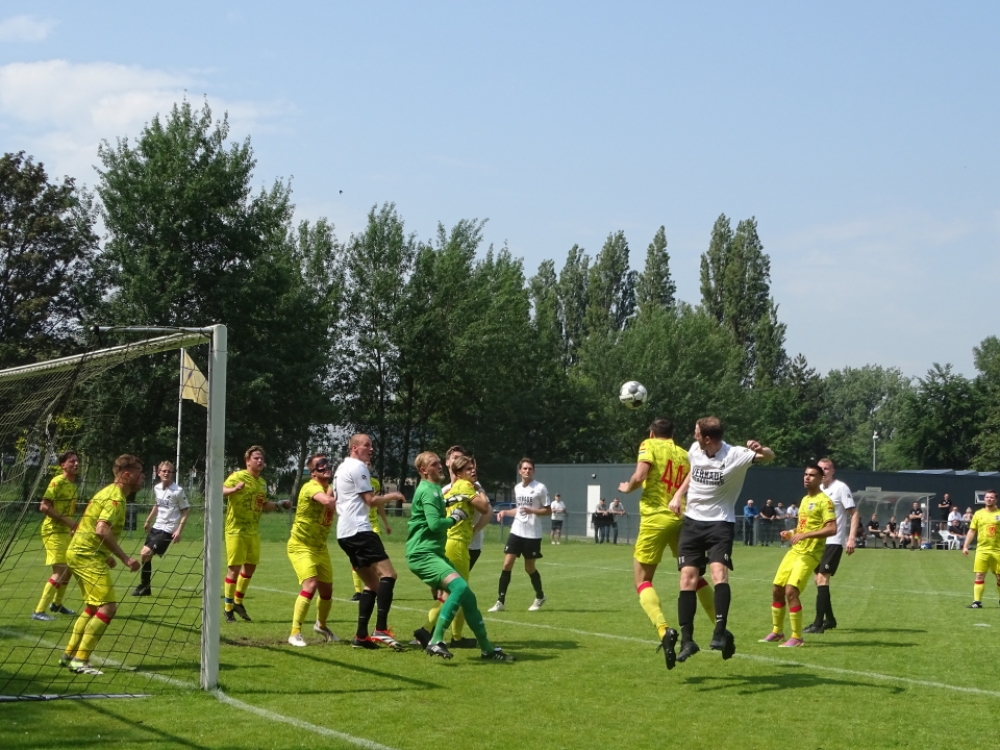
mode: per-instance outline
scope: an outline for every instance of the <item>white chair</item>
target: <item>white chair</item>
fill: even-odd
[[[954,549],[957,550],[961,548],[961,544],[958,535],[944,530],[938,532],[942,541],[946,546],[946,548],[950,550]]]

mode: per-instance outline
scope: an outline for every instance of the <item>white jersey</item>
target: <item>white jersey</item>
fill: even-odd
[[[567,516],[566,511],[566,504],[561,499],[552,502],[550,507],[552,511],[551,516],[551,521],[565,521]]]
[[[824,486],[822,490],[834,503],[836,517],[837,533],[827,538],[826,543],[830,545],[845,545],[850,529],[850,517],[846,510],[857,507],[849,488],[844,482],[834,479],[828,487]]]
[[[696,441],[690,448],[688,453],[691,466],[685,516],[695,521],[735,523],[734,507],[744,484],[746,473],[756,456],[755,452],[747,448],[730,445],[724,442],[718,452],[710,458]]]
[[[348,538],[364,531],[373,531],[369,516],[370,509],[361,496],[364,492],[373,492],[368,468],[363,461],[349,456],[338,467],[335,473],[333,482],[336,496],[336,511],[338,515],[337,534],[338,539]]]
[[[469,545],[469,550],[481,550],[483,542],[485,528],[474,533]],[[482,517],[482,515],[479,511],[474,509],[472,521],[473,528],[477,525]],[[446,493],[451,489],[452,483],[449,483],[442,488],[442,494]],[[474,487],[479,492],[485,492],[479,482],[475,482]]]
[[[517,511],[511,527],[511,533],[524,539],[542,539],[542,528],[537,515],[526,513],[523,508],[532,508],[537,510],[550,507],[550,502],[546,487],[538,481],[533,480],[526,487],[522,482],[518,482],[514,489]]]
[[[157,509],[157,516],[152,528],[171,533],[176,530],[182,515],[182,511],[190,507],[184,491],[178,484],[173,483],[165,489],[160,481],[153,486],[155,502]]]

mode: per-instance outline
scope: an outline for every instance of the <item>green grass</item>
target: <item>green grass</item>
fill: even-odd
[[[255,622],[224,626],[220,688],[231,698],[276,714],[402,750],[441,748],[602,748],[614,744],[632,748],[869,748],[989,747],[997,735],[994,637],[1000,625],[995,587],[987,588],[986,610],[965,610],[971,598],[971,560],[954,551],[861,550],[843,562],[832,588],[839,629],[808,638],[805,648],[790,651],[756,641],[769,630],[770,581],[784,550],[736,546],[730,627],[737,636],[738,655],[726,663],[707,649],[710,630],[701,612],[695,637],[706,650],[667,673],[652,629],[633,592],[629,547],[580,543],[543,546],[542,571],[548,603],[539,613],[526,612],[534,594],[522,569],[516,568],[505,613],[485,616],[491,637],[519,658],[515,664],[480,664],[475,651],[458,651],[451,662],[430,659],[417,649],[404,653],[355,651],[342,643],[295,649],[285,644],[296,583],[281,542],[265,542],[263,559],[246,602]],[[7,750],[75,746],[155,748],[352,747],[350,743],[258,716],[204,694],[111,670],[88,686],[90,691],[155,693],[154,698],[0,704],[0,746]],[[400,575],[391,622],[401,639],[420,624],[431,601],[426,589],[406,570],[399,532],[387,544]],[[334,548],[336,598],[330,626],[342,637],[352,634],[355,613],[346,559]],[[471,579],[484,613],[494,600],[501,550],[496,529]],[[677,574],[668,563],[655,580],[669,620],[675,623]],[[108,634],[130,630],[145,604],[127,600]],[[46,625],[8,617],[0,610],[0,629],[42,634]],[[198,677],[187,657],[170,664],[170,676],[195,684]],[[815,592],[811,585],[805,596],[807,622],[813,612]],[[0,658],[9,659],[12,637],[0,639]],[[24,585],[33,590],[45,579],[43,566],[37,580]]]

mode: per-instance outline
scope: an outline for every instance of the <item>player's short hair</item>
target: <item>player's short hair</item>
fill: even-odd
[[[158,472],[166,468],[173,470],[175,470],[175,467],[173,463],[169,461],[161,461],[157,466],[157,472]]]
[[[451,465],[451,470],[456,473],[462,471],[471,465],[474,466],[476,462],[474,458],[464,454],[455,457]]]
[[[316,461],[321,458],[327,458],[326,453],[315,453],[310,456],[307,461],[307,467],[310,471],[314,470],[314,466]]]
[[[709,416],[698,419],[696,424],[702,437],[711,440],[720,440],[723,438],[724,430],[721,420],[713,416]]]
[[[432,451],[425,451],[419,454],[418,454],[414,461],[414,465],[417,471],[420,472],[428,466],[434,458],[438,458],[437,454]]]
[[[261,454],[262,458],[266,459],[266,454],[262,446],[258,445],[253,445],[245,451],[244,458],[245,463],[249,461],[253,453],[258,452]]]
[[[819,476],[822,477],[824,472],[822,468],[818,462],[810,462],[806,464],[805,469],[812,469],[818,472]]]
[[[994,496],[998,495],[994,489],[988,489],[984,491],[984,498],[986,494],[993,494]]]
[[[75,456],[79,459],[79,454],[74,450],[68,450],[63,452],[58,455],[57,460],[58,464],[61,465],[70,459],[70,457]]]
[[[518,462],[517,467],[519,471],[525,462],[529,463],[534,470],[535,464],[534,460],[528,457],[524,457]]]
[[[361,445],[365,440],[371,441],[370,435],[363,433],[359,433],[354,435],[350,438],[349,445],[349,450]]]
[[[661,417],[655,419],[650,425],[649,429],[656,438],[667,439],[672,438],[674,429],[672,421],[667,418]]]
[[[446,461],[450,460],[453,455],[457,453],[464,455],[468,455],[468,451],[461,444],[457,444],[448,448],[445,453],[445,459]]]
[[[834,469],[836,469],[836,465],[835,463],[831,458],[827,457],[823,457],[817,461],[817,464],[820,464],[824,462],[828,462]]]
[[[113,474],[116,478],[126,471],[142,471],[143,465],[139,458],[130,454],[122,454],[114,461],[113,468]]]

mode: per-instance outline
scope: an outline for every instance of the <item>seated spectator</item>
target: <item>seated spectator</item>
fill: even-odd
[[[855,546],[859,548],[866,548],[867,533],[865,528],[859,523],[856,532],[855,542]]]
[[[912,541],[911,523],[908,517],[904,517],[902,521],[899,525],[899,530],[897,536],[900,543],[900,548],[906,549]]]
[[[961,534],[965,534],[968,532],[973,515],[972,507],[968,507],[962,518]]]
[[[891,542],[894,549],[897,548],[897,543],[899,539],[898,528],[896,521],[895,516],[891,516],[886,525],[887,540]]]
[[[870,520],[867,525],[868,534],[875,540],[882,540],[884,546],[888,546],[888,532],[882,530],[877,519],[877,514],[873,513]]]
[[[948,519],[947,530],[952,533],[960,535],[963,534],[962,528],[963,520],[963,515],[958,509],[953,507],[949,514]]]

